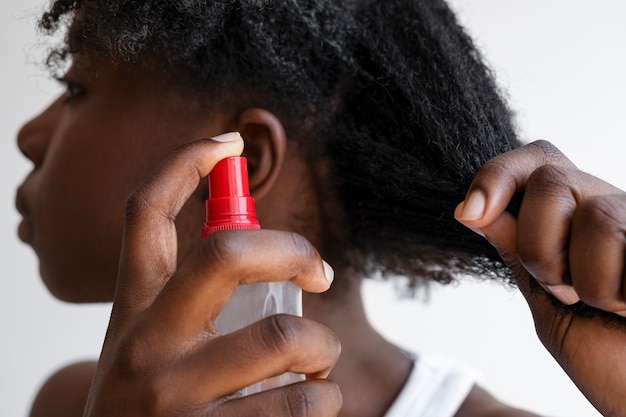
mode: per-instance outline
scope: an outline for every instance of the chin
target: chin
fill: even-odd
[[[43,282],[51,295],[61,301],[72,303],[87,303],[112,302],[115,294],[115,285],[94,285],[95,280],[87,278],[91,275],[87,274],[79,276],[55,273],[40,267],[40,274]]]

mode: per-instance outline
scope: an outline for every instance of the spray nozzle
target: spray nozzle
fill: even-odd
[[[218,162],[208,176],[208,198],[205,203],[206,211],[206,220],[202,232],[203,238],[215,232],[222,230],[249,229],[259,229],[260,226],[256,218],[254,199],[250,196],[246,161],[246,157],[230,157]]]

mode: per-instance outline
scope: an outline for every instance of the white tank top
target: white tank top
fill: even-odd
[[[442,357],[431,355],[421,355],[415,359],[413,368],[405,385],[399,395],[384,417],[453,417],[456,413],[477,380],[477,373],[457,363]]]

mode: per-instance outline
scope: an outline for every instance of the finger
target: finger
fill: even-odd
[[[517,221],[513,215],[505,211],[496,219],[492,223],[482,228],[476,228],[474,231],[485,237],[490,244],[495,248],[500,256],[509,267],[514,268],[519,267],[519,259],[517,255]]]
[[[524,268],[519,259],[517,246],[518,244],[518,228],[517,219],[510,213],[506,211],[500,215],[500,217],[488,225],[474,231],[485,237],[498,252],[503,261],[512,269],[517,286],[526,299],[533,312],[537,309],[540,309],[547,302],[548,294],[553,295],[562,302],[566,303],[558,289],[553,293],[549,287],[536,281]]]
[[[479,188],[469,191],[468,198],[457,207],[454,215],[467,227],[484,235],[484,228],[499,218],[515,194],[525,191],[518,217],[518,243],[516,249],[520,261],[544,288],[566,304],[573,304],[580,299],[571,286],[563,284],[569,283],[569,245],[571,217],[579,202],[590,196],[618,191],[615,187],[581,172],[547,142],[539,142],[498,157],[491,161],[480,171],[472,185]],[[463,217],[476,219],[466,222]],[[545,162],[549,164],[536,167]]]
[[[337,361],[341,348],[338,338],[332,330],[323,324],[300,317],[285,315],[274,315],[232,333],[223,336],[210,338],[198,344],[195,350],[186,356],[185,360],[169,373],[168,382],[177,386],[193,380],[193,385],[184,390],[190,401],[200,398],[219,398],[230,394],[260,381],[289,372],[308,375],[312,378],[325,378]]]
[[[574,214],[572,225],[572,235],[570,245],[570,254],[571,276],[572,282],[578,294],[585,304],[606,311],[626,314],[626,304],[624,300],[624,257],[626,253],[626,197],[623,193],[590,198],[581,203]]]
[[[477,173],[469,189],[465,201],[455,209],[455,218],[467,226],[477,228],[481,228],[495,221],[507,207],[516,193],[524,192],[528,177],[536,170],[545,165],[554,165],[566,167],[576,167],[558,149],[548,142],[544,141],[536,141],[514,150],[498,156],[485,163]]]
[[[545,293],[551,294],[564,304],[573,304],[577,302],[579,298],[574,289],[568,285],[559,285],[549,286],[538,281],[528,274],[522,265],[518,255],[517,240],[518,240],[517,219],[507,211],[503,211],[497,219],[482,228],[467,226],[471,230],[487,239],[491,245],[495,248],[503,260],[513,271],[517,285],[531,306],[531,310],[534,310],[533,302],[536,298],[535,290],[540,286],[546,292],[541,296],[545,299]],[[529,281],[531,277],[538,285],[533,286]],[[462,209],[462,202],[457,210]]]
[[[328,289],[333,279],[332,268],[322,260],[318,252],[307,239],[295,233],[267,230],[220,231],[205,239],[195,252],[191,254],[179,268],[151,306],[150,313],[154,319],[146,323],[148,333],[163,334],[163,329],[167,329],[165,337],[185,340],[203,331],[215,331],[212,327],[214,321],[235,292],[239,284],[248,284],[259,282],[291,281],[309,292],[321,292]],[[180,316],[184,310],[184,321]]]
[[[504,211],[497,219],[485,227],[472,229],[475,232],[486,238],[491,245],[495,248],[505,263],[512,269],[517,286],[529,303],[532,311],[536,309],[537,293],[537,288],[542,287],[546,292],[540,290],[539,298],[541,303],[545,303],[548,293],[552,294],[549,288],[541,283],[533,285],[530,281],[531,277],[521,264],[518,254],[517,244],[518,240],[518,227],[517,220],[511,213]],[[563,302],[560,298],[560,293],[556,297]]]
[[[548,297],[548,293],[555,297],[564,304],[573,304],[570,298],[570,293],[566,288],[561,289],[561,286],[551,287],[545,285],[535,280],[523,267],[518,256],[518,236],[517,238],[518,228],[517,220],[511,213],[504,211],[499,218],[489,225],[476,230],[490,242],[498,252],[504,261],[513,271],[516,284],[526,299],[534,316],[537,311],[542,312],[546,310],[552,308]]]
[[[118,319],[122,316],[127,318],[146,308],[154,299],[176,268],[177,256],[177,239],[174,221],[180,209],[197,187],[201,178],[206,177],[214,165],[220,160],[226,157],[240,154],[243,149],[243,143],[238,133],[229,133],[210,140],[202,140],[188,144],[175,150],[132,195],[127,202],[124,233],[114,310]]]
[[[527,300],[533,312],[538,308],[537,303],[541,304],[546,302],[547,294],[551,294],[564,304],[572,304],[578,301],[578,297],[572,287],[565,285],[560,285],[551,287],[535,280],[524,268],[518,255],[518,221],[511,213],[504,211],[500,216],[490,224],[482,228],[470,228],[475,232],[486,238],[498,252],[502,259],[513,271],[516,282],[520,290]],[[532,278],[538,285],[534,285],[528,280]],[[540,287],[546,290],[541,292]]]
[[[526,185],[526,189],[518,216],[518,255],[523,266],[542,284],[552,286],[557,286],[570,283],[569,274],[569,239],[571,231],[571,220],[579,199],[578,190],[578,184],[585,181],[578,179],[579,171],[574,168],[549,165],[536,169],[529,177]]]
[[[551,287],[552,293],[567,304],[572,304],[578,301],[578,296],[571,287],[563,286],[565,284],[571,284],[571,275],[570,260],[573,255],[570,250],[570,242],[572,234],[571,223],[577,207],[590,197],[618,191],[616,188],[596,178],[571,167],[563,167],[551,165],[540,168],[533,172],[528,180],[518,217],[518,255],[522,264],[540,283]]]
[[[517,220],[513,226],[512,217],[505,211],[490,225],[474,229],[487,237],[490,242],[502,255],[509,264],[520,263],[539,283],[543,288],[565,304],[573,304],[581,300],[575,288],[571,286],[570,271],[570,256],[571,221],[579,203],[597,194],[616,192],[616,188],[596,178],[568,166],[547,165],[537,169],[529,176]],[[510,227],[502,228],[502,218],[506,218]],[[517,239],[514,246],[511,242],[513,238]]]
[[[221,403],[211,410],[211,417],[275,417],[279,416],[308,417],[335,417],[339,414],[343,401],[339,387],[331,381],[319,380],[314,380],[301,383],[294,384],[233,400]]]
[[[219,267],[219,271],[212,271],[214,276],[244,284],[259,282],[269,282],[289,280],[308,292],[319,293],[328,290],[334,278],[332,267],[323,260],[314,246],[303,236],[292,232],[268,230],[242,231],[224,231],[213,235],[206,239],[198,254],[197,262],[188,262],[189,269],[183,269],[182,275],[187,273],[206,276],[207,269]]]

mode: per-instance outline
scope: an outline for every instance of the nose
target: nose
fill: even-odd
[[[59,118],[59,112],[62,96],[54,101],[48,108],[22,126],[17,136],[17,143],[20,150],[28,159],[32,161],[36,169],[40,167],[44,160],[50,141]]]

